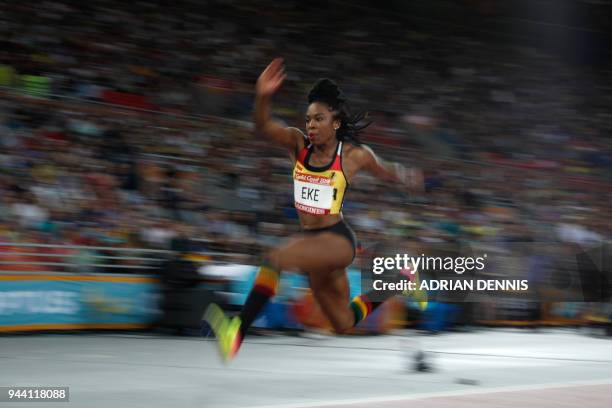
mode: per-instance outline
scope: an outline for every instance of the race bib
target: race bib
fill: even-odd
[[[303,174],[295,176],[294,183],[294,191],[295,207],[299,210],[314,214],[329,214],[333,203],[334,189],[330,184],[331,179]]]

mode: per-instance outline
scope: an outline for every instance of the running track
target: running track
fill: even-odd
[[[420,408],[439,407],[612,407],[612,339],[593,337],[570,330],[548,330],[541,332],[499,329],[421,337],[409,331],[392,336],[358,337],[252,337],[232,364],[226,367],[218,361],[214,343],[204,339],[122,334],[48,335],[0,336],[0,386],[70,386],[71,407],[221,407],[272,407],[276,408],[337,407],[353,408],[374,407],[389,408],[415,406]],[[430,373],[417,373],[412,370],[412,357],[417,350],[425,350],[435,370]],[[0,407],[42,407],[40,403],[0,403]]]

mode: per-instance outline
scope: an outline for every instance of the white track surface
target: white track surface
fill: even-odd
[[[549,330],[538,332],[500,329],[422,337],[409,331],[390,336],[358,337],[315,336],[311,338],[277,336],[248,338],[236,360],[227,367],[219,361],[214,342],[203,338],[121,334],[0,336],[0,386],[70,386],[70,403],[0,403],[0,407],[128,407],[158,408],[165,407],[400,407],[408,406],[429,407],[612,407],[612,339],[591,337],[571,330]],[[434,370],[431,374],[412,371],[412,357],[418,348],[425,350]]]

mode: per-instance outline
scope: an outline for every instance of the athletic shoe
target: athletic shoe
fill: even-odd
[[[240,317],[227,317],[218,305],[211,303],[205,311],[203,318],[210,326],[214,332],[221,357],[224,362],[229,362],[236,356],[241,344],[241,339],[240,328],[242,323]]]

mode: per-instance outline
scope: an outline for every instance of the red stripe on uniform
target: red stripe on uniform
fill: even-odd
[[[340,155],[336,155],[336,157],[331,167],[330,166],[330,170],[338,171],[342,171],[341,162],[341,157]]]
[[[305,146],[299,153],[297,159],[301,164],[304,164],[307,153],[308,153],[308,150]]]

